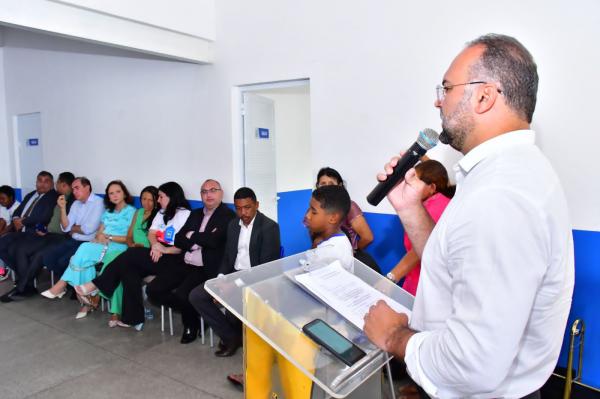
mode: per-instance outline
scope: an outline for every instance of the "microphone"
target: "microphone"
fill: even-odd
[[[406,172],[414,166],[427,151],[435,146],[438,142],[439,134],[433,129],[427,128],[419,132],[417,140],[399,160],[397,164],[393,169],[392,174],[388,175],[386,180],[378,183],[376,187],[371,192],[367,197],[367,201],[373,206],[377,206],[386,195],[400,182],[404,179]]]

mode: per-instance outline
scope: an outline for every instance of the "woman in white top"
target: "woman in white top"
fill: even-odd
[[[173,245],[175,236],[184,224],[190,213],[190,206],[180,185],[174,182],[169,182],[159,186],[158,202],[161,208],[154,218],[148,233],[150,248],[137,247],[129,248],[108,265],[102,274],[89,283],[75,287],[78,294],[84,297],[94,293],[98,288],[105,295],[110,297],[119,284],[123,284],[123,300],[121,321],[118,325],[126,327],[134,325],[137,330],[141,330],[144,320],[144,311],[142,290],[143,278],[161,273],[169,270],[171,262],[176,260],[181,250]]]
[[[4,184],[3,186],[0,186],[0,236],[1,236],[7,233],[12,220],[12,215],[19,205],[20,203],[15,200],[15,192],[13,188]],[[8,278],[9,274],[4,262],[0,258],[0,282]]]
[[[11,187],[7,185],[2,185],[4,186],[0,186],[0,236],[6,233],[9,225],[10,225],[12,220],[12,216],[14,212],[20,204],[15,198],[15,190]]]

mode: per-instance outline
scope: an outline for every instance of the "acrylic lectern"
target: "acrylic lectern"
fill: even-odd
[[[382,380],[380,370],[387,365],[389,371],[389,356],[370,342],[361,330],[343,318],[333,309],[316,298],[295,282],[294,275],[322,265],[310,264],[311,250],[302,253],[207,281],[204,288],[230,312],[244,323],[244,362],[246,397],[251,398],[247,392],[256,383],[267,385],[265,398],[307,399],[336,398],[381,398]],[[319,317],[362,349],[367,355],[352,366],[348,366],[315,343],[302,332],[302,326]],[[352,274],[409,309],[413,306],[414,297],[355,258]],[[256,352],[257,341],[273,353]],[[252,399],[262,396],[254,393]],[[259,383],[248,378],[260,379]],[[303,389],[302,384],[309,386]]]

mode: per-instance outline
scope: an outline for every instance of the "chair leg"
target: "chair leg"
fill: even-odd
[[[205,326],[203,318],[200,315],[200,328],[201,340],[201,344],[203,344],[204,346],[205,341],[204,326]]]
[[[54,286],[55,282],[54,281],[54,272],[52,271],[50,271],[51,282],[51,286]]]
[[[161,332],[164,332],[164,305],[161,305]]]
[[[211,349],[213,346],[214,348],[213,332],[212,328],[209,327],[210,344]]]
[[[34,277],[33,282],[34,289],[35,287],[37,290],[37,277]]]
[[[173,328],[173,321],[172,312],[172,308],[169,307],[169,319],[170,331],[170,335],[172,336],[174,335]]]
[[[101,306],[101,311],[104,312],[105,305],[104,298],[102,297],[100,298]]]

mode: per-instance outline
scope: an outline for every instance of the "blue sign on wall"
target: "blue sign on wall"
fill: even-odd
[[[31,138],[29,139],[28,140],[28,146],[38,146],[39,144],[39,139],[37,138]]]
[[[265,128],[258,128],[258,138],[267,139],[269,138],[269,129]]]

